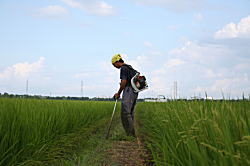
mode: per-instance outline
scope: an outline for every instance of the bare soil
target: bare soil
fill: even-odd
[[[135,139],[131,141],[114,141],[112,145],[112,148],[107,151],[107,157],[110,162],[110,164],[104,166],[143,166],[148,165],[146,161],[147,157],[145,149],[141,146],[140,145],[140,141],[139,141]]]

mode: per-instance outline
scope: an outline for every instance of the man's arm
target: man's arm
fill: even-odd
[[[122,92],[125,88],[128,81],[126,80],[121,80],[120,87],[118,91],[119,92],[115,94],[115,98],[117,99],[121,97],[120,96]]]
[[[128,81],[126,80],[121,80],[120,87],[118,92],[119,96],[125,88]]]

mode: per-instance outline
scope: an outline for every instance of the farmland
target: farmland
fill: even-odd
[[[25,165],[36,165],[53,162],[55,159],[60,158],[68,157],[71,152],[77,149],[77,144],[80,140],[84,144],[87,140],[89,135],[99,127],[106,123],[106,120],[110,117],[110,113],[112,108],[111,103],[103,102],[85,102],[67,101],[41,100],[9,99],[2,98],[0,100],[0,165],[6,166],[9,165],[18,165],[16,164]]]
[[[111,117],[114,102],[50,100],[26,99],[16,99],[0,98],[0,166],[19,165],[77,165],[85,165],[91,161],[95,162],[90,165],[102,165],[99,163],[104,163],[106,150],[117,140],[124,140],[131,141],[125,135],[120,123],[120,113],[117,111],[113,125],[110,140],[104,140],[107,125]],[[136,110],[136,123],[137,135],[139,139],[145,147],[150,155],[145,163],[153,163],[158,166],[167,165],[250,165],[250,101],[172,101],[165,103],[138,103]],[[120,110],[120,103],[117,109]]]
[[[250,165],[250,102],[244,101],[237,102],[227,101],[194,101],[190,102],[176,101],[166,103],[144,103],[138,106],[137,116],[139,123],[139,132],[143,137],[152,154],[155,165],[179,165],[188,166],[201,165],[205,166],[214,165]]]

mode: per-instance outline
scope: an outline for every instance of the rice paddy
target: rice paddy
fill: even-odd
[[[42,100],[20,99],[14,99],[0,98],[0,165],[4,166],[13,165],[17,165],[29,160],[33,160],[33,158],[37,157],[46,162],[58,156],[62,156],[59,153],[63,144],[60,140],[67,143],[67,141],[61,139],[63,138],[67,139],[67,135],[74,133],[80,132],[80,129],[85,129],[86,133],[83,132],[82,135],[86,134],[89,128],[96,126],[99,121],[108,119],[112,110],[112,102],[88,102],[70,101]],[[73,146],[78,142],[73,142],[66,146]],[[55,143],[60,143],[61,145],[56,146]],[[57,153],[54,155],[51,153]]]
[[[155,103],[139,102],[136,108],[136,125],[137,135],[149,153],[150,164],[161,166],[169,165],[184,166],[205,166],[216,165],[220,166],[233,165],[250,165],[250,101],[172,101],[163,103]],[[92,146],[92,144],[99,145],[89,141],[94,140],[102,142],[105,137],[105,131],[112,113],[114,102],[53,100],[35,99],[18,99],[0,98],[0,166],[21,165],[64,165],[76,159],[77,151],[82,148],[87,148]],[[116,122],[120,118],[119,112],[116,112]],[[99,139],[93,138],[95,133],[99,133]],[[117,136],[116,138],[123,139],[124,135]],[[90,152],[90,150],[85,149],[85,152]],[[85,161],[83,156],[80,161]],[[100,134],[100,128],[102,128],[102,134]],[[93,158],[98,155],[92,154]],[[96,149],[96,154],[100,151]],[[119,128],[119,131],[124,129]]]
[[[137,108],[137,118],[139,122],[139,131],[145,142],[153,157],[153,161],[157,166],[168,165],[189,166],[200,165],[204,166],[217,165],[229,166],[227,165],[250,165],[250,102],[246,101],[239,101],[235,102],[229,101],[172,101],[174,102],[162,103],[146,103],[140,104]]]

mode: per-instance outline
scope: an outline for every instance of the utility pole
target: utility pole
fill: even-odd
[[[27,78],[26,85],[26,95],[28,95],[28,86],[29,82]]]
[[[173,90],[173,100],[175,100],[175,83],[174,81]]]
[[[177,81],[174,81],[174,90],[173,88],[174,92],[173,91],[174,95],[173,93],[174,96],[174,100],[177,99]]]
[[[173,98],[175,101],[176,96],[175,98],[175,82],[174,80],[173,91]]]
[[[83,81],[81,81],[81,96],[83,99]]]
[[[177,84],[177,80],[176,82],[176,100],[178,96]]]

